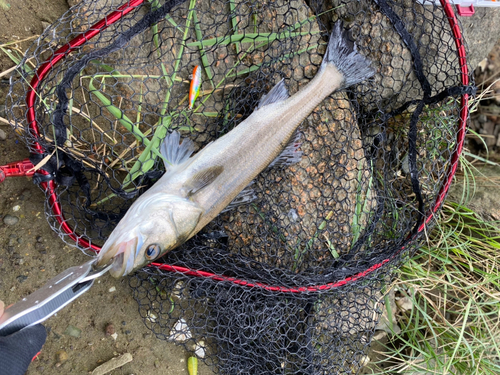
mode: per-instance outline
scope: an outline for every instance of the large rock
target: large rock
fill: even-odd
[[[500,39],[500,9],[498,8],[475,7],[475,14],[470,17],[459,17],[461,24],[461,29],[463,33],[465,42],[467,43],[468,51],[467,59],[470,66],[474,69],[477,67],[479,62],[486,58],[494,46]]]

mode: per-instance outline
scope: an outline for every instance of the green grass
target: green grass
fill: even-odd
[[[379,354],[384,358],[371,366],[372,373],[383,374],[392,373],[427,374],[500,374],[500,222],[487,220],[466,206],[475,188],[474,167],[462,156],[461,161],[464,174],[464,193],[458,203],[449,200],[445,203],[435,227],[424,246],[418,251],[417,255],[404,264],[401,269],[399,279],[394,286],[402,296],[410,296],[413,302],[413,309],[399,314],[395,323],[401,327],[401,333],[390,337],[384,352]]]

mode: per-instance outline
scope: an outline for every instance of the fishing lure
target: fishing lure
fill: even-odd
[[[196,100],[199,95],[201,86],[201,69],[199,65],[198,65],[193,69],[192,78],[190,83],[189,98],[189,109],[193,109],[194,104]]]

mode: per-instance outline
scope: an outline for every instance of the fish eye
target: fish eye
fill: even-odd
[[[152,260],[159,256],[161,249],[159,245],[157,244],[152,244],[148,246],[145,252],[145,256],[148,260]]]

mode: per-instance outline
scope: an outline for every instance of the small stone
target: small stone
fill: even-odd
[[[387,332],[385,331],[377,331],[377,333],[373,336],[373,340],[378,341],[379,341],[386,337],[387,336]]]
[[[44,30],[45,32],[45,29],[49,28],[51,25],[51,24],[45,21],[41,21],[42,27]]]
[[[362,367],[367,365],[370,361],[370,358],[366,355],[362,357],[360,361],[360,364]]]
[[[16,277],[16,280],[20,283],[22,283],[27,280],[28,277],[25,275],[20,275]]]
[[[152,313],[150,309],[149,311],[148,309],[146,318],[150,321],[154,323],[155,321],[156,323],[157,317],[153,312]]]
[[[21,244],[23,243],[23,239],[22,238],[18,238],[17,241],[20,245]]]
[[[20,210],[20,205],[17,205],[13,207],[13,211],[16,212]]]
[[[0,141],[2,141],[6,140],[7,136],[5,132],[5,130],[4,132],[1,128],[0,131]]]
[[[168,339],[169,340],[180,342],[184,342],[192,338],[192,335],[185,319],[184,318],[180,318],[171,330]]]
[[[122,321],[121,323],[124,327],[126,325],[126,321]]]
[[[44,245],[42,243],[38,242],[36,243],[35,244],[35,250],[40,251],[44,250],[46,249]]]
[[[64,362],[68,359],[68,355],[65,350],[61,350],[57,352],[56,353],[56,361],[62,364]]]
[[[126,335],[130,335],[132,333],[131,330],[127,330],[124,332]]]
[[[111,337],[116,341],[118,335],[115,331],[115,333],[111,334]]]
[[[197,342],[194,349],[195,350],[194,352],[197,357],[201,359],[205,358],[206,353],[205,350],[205,345],[204,341],[201,340]]]
[[[14,246],[18,244],[17,240],[14,238],[10,238],[8,244],[8,246]]]
[[[81,329],[78,328],[72,325],[68,325],[68,326],[64,332],[64,334],[74,337],[78,338],[81,334]]]
[[[16,224],[19,222],[19,218],[15,216],[7,214],[3,219],[4,224],[11,226]]]
[[[107,324],[105,330],[106,336],[110,336],[114,334],[115,332],[115,328],[113,324],[112,323],[108,323],[110,324]]]
[[[36,238],[36,242],[41,243],[43,242],[43,237],[41,236],[37,236]]]
[[[116,291],[116,287],[114,286],[113,286],[107,290],[111,293]]]
[[[488,135],[493,135],[494,133],[495,124],[492,122],[490,121],[488,121],[484,123],[483,126],[484,133]]]
[[[397,299],[395,302],[399,309],[403,312],[414,309],[413,308],[413,302],[411,298],[409,297],[402,297],[404,298]]]

